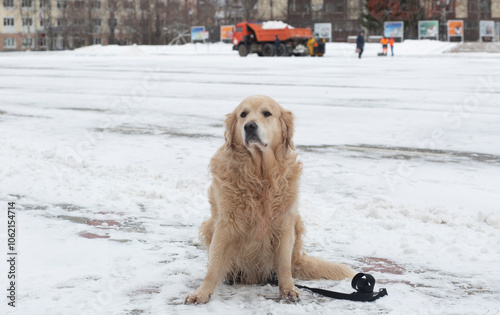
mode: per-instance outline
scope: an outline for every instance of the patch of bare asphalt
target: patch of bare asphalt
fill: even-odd
[[[82,225],[83,230],[78,233],[78,236],[89,239],[98,239],[105,238],[115,242],[124,243],[132,240],[127,238],[122,239],[112,237],[115,232],[137,233],[144,234],[148,233],[144,220],[152,220],[154,218],[144,218],[128,216],[121,212],[116,212],[103,210],[99,211],[92,211],[89,209],[75,204],[65,203],[38,205],[31,203],[24,203],[19,205],[21,210],[30,211],[43,211],[41,215],[51,219],[63,220],[75,224]],[[160,226],[166,229],[192,229],[193,225],[161,223]],[[61,214],[56,215],[46,212],[52,208],[58,208],[65,211]],[[185,243],[191,246],[196,246],[198,245],[183,240],[179,243]],[[23,198],[23,196],[15,195],[8,195],[17,199]],[[114,217],[111,219],[106,219],[108,215]],[[140,209],[145,207],[139,204]],[[93,216],[99,214],[99,218]]]
[[[494,42],[468,42],[456,46],[446,51],[446,53],[464,53],[478,52],[495,53],[499,53],[500,51],[500,43]]]
[[[14,114],[6,112],[7,111],[0,110],[0,115],[12,116],[17,117],[21,117],[38,118],[48,118],[50,117],[42,116],[32,115],[18,114]]]
[[[58,109],[62,110],[66,110],[83,111],[100,112],[105,112],[105,110],[96,108],[58,108]]]
[[[496,293],[470,280],[474,277],[467,277],[439,270],[416,268],[412,265],[400,264],[387,258],[375,257],[370,256],[357,259],[362,264],[361,271],[367,273],[376,272],[376,273],[392,275],[391,279],[377,279],[377,284],[385,287],[389,287],[393,284],[402,284],[414,288],[420,288],[424,290],[423,292],[431,296],[442,298],[442,296],[435,296],[432,290],[440,290],[440,284],[442,284],[443,295],[471,295],[484,294],[493,296]],[[405,277],[405,275],[418,275],[418,277]],[[414,279],[411,281],[404,278],[409,278]],[[454,285],[450,288],[448,284]],[[424,289],[432,289],[427,291]],[[430,284],[437,283],[437,285]]]
[[[128,135],[165,135],[174,137],[189,138],[219,138],[211,134],[199,133],[189,133],[175,129],[170,128],[161,126],[154,125],[138,126],[124,125],[110,128],[98,128],[93,131],[100,132],[110,132],[123,134]]]
[[[297,149],[305,152],[324,153],[332,151],[350,152],[359,158],[378,159],[384,159],[407,160],[422,159],[433,162],[460,163],[460,162],[469,161],[491,164],[496,164],[500,165],[500,155],[472,152],[447,150],[429,149],[391,146],[371,145],[361,144],[359,145],[296,145]]]
[[[55,215],[55,216],[44,212],[44,215],[49,218],[63,220],[73,223],[87,226],[90,231],[86,230],[79,232],[78,235],[84,238],[91,239],[106,238],[116,242],[128,242],[128,239],[111,239],[109,232],[114,230],[117,231],[128,232],[145,233],[147,232],[143,222],[136,218],[132,217],[124,217],[123,213],[102,211],[98,211],[97,214],[102,215],[114,215],[112,216],[119,219],[101,219],[93,218],[91,214],[87,215],[82,215],[81,212],[89,213],[89,209],[78,205],[67,203],[59,203],[51,205],[40,205],[29,203],[23,203],[20,207],[20,209],[28,211],[42,211],[47,210],[50,208],[58,208],[64,210],[66,214]],[[24,196],[13,195],[9,195],[18,199],[20,199]]]

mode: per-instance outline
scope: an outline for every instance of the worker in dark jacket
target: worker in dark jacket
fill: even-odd
[[[356,52],[359,53],[359,59],[361,59],[361,54],[363,53],[363,49],[365,46],[365,32],[361,31],[359,31],[358,36],[358,38],[356,38]]]
[[[357,38],[356,43],[356,52],[360,53],[359,54],[359,58],[361,58],[364,48],[364,31],[360,31]]]
[[[280,47],[281,43],[277,35],[275,37],[275,44],[276,56],[280,56]]]

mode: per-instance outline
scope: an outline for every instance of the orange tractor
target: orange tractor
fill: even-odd
[[[291,28],[287,26],[283,28],[263,28],[263,24],[255,23],[242,22],[237,24],[232,38],[233,44],[233,50],[237,50],[240,56],[244,57],[251,53],[256,53],[260,56],[303,56],[319,54],[324,55],[324,41],[319,41],[316,46],[312,46],[316,49],[309,49],[311,39],[315,41],[310,29],[306,28]]]

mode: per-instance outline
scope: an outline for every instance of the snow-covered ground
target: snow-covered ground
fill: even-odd
[[[368,44],[363,59],[357,59],[353,44],[328,44],[325,58],[240,58],[230,45],[188,45],[181,47],[91,47],[73,51],[43,53],[39,52],[0,54],[0,199],[5,210],[9,201],[16,202],[18,210],[18,314],[460,314],[498,314],[500,285],[500,68],[499,54],[445,54],[455,44],[425,41],[408,41],[395,47],[396,57],[376,57],[380,45]],[[304,291],[300,303],[288,303],[279,299],[278,288],[270,286],[219,285],[209,304],[201,306],[183,305],[184,297],[198,286],[205,275],[207,258],[197,236],[199,224],[210,215],[206,193],[210,180],[206,165],[223,140],[223,119],[243,98],[255,94],[269,95],[296,114],[296,143],[304,164],[300,210],[308,229],[305,240],[307,252],[331,261],[342,262],[376,276],[377,288],[386,287],[390,295],[370,304],[332,300]],[[349,281],[295,281],[299,283],[344,292],[352,292]],[[0,222],[1,244],[6,249],[6,215]],[[0,269],[2,288],[6,289],[8,265],[4,261]],[[0,313],[16,313],[3,298]]]

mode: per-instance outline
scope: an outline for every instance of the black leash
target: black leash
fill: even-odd
[[[351,282],[351,286],[357,291],[350,294],[341,293],[315,288],[311,288],[306,286],[298,285],[294,285],[298,288],[303,289],[307,289],[315,293],[323,295],[327,297],[338,299],[355,301],[368,302],[374,301],[388,294],[385,288],[380,289],[377,293],[373,292],[374,287],[376,282],[373,276],[367,274],[361,273],[357,273],[353,278]]]

